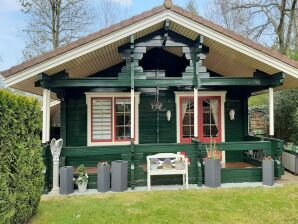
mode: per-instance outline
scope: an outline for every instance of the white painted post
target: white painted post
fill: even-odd
[[[273,88],[269,88],[269,135],[273,137],[274,135],[274,93]]]
[[[43,89],[43,100],[42,104],[43,102],[42,111],[42,144],[45,144],[47,142],[46,138],[47,126],[46,128],[47,120],[47,111],[46,107],[47,97],[47,89]]]
[[[135,99],[134,88],[131,88],[131,138],[133,141],[134,143],[135,141],[134,127],[135,125]]]
[[[47,129],[46,136],[46,141],[49,142],[50,140],[50,102],[51,96],[50,98],[51,92],[50,90],[47,90],[47,94],[46,107],[46,117],[47,115],[46,120],[46,125]]]
[[[194,137],[197,138],[198,138],[198,88],[194,88]]]
[[[61,139],[57,140],[53,138],[50,144],[51,151],[53,159],[53,186],[51,191],[50,194],[59,194],[59,189],[60,191],[59,184],[59,160],[61,151],[63,144],[63,140]]]

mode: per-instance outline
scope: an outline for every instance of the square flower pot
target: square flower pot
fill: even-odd
[[[209,159],[205,160],[205,173],[204,171],[205,177],[205,186],[213,188],[216,188],[221,186],[221,167],[220,160],[216,160]]]
[[[74,175],[74,171],[72,166],[65,166],[60,168],[60,194],[70,194],[74,192],[74,186],[73,181]]]
[[[111,190],[115,192],[122,192],[127,190],[128,188],[128,161],[121,160],[117,160],[112,162],[111,175]]]
[[[111,186],[110,179],[110,168],[111,168],[109,164],[104,166],[98,165],[97,168],[97,188],[98,192],[105,192],[110,191]]]
[[[263,185],[272,186],[274,185],[274,161],[272,160],[263,160],[262,163],[262,173],[263,181]]]

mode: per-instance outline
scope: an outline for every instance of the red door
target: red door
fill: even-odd
[[[214,139],[217,142],[222,142],[221,133],[221,100],[220,96],[208,96],[204,97],[198,97],[198,137],[201,142],[209,142]],[[189,143],[194,136],[194,104],[193,97],[181,97],[180,100],[180,143]]]
[[[209,142],[213,140],[217,142],[222,142],[221,133],[221,98],[218,96],[209,96],[207,97],[199,97],[199,101],[198,109],[199,107],[198,130],[199,140],[202,142]]]

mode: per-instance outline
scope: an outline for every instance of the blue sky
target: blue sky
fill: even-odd
[[[22,54],[22,50],[25,44],[22,37],[21,32],[22,27],[24,27],[26,23],[26,18],[20,10],[19,0],[0,0],[0,58],[3,60],[0,60],[0,71],[4,70],[8,68],[21,62]],[[164,0],[112,0],[121,6],[128,7],[129,15],[131,16],[142,12],[150,9],[156,6],[163,4]],[[203,14],[204,8],[208,0],[198,0],[199,9],[201,14]],[[173,0],[174,4],[184,7],[186,4],[187,0]],[[94,4],[102,0],[93,0]]]

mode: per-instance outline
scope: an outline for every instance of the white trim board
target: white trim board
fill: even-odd
[[[130,92],[118,92],[104,93],[90,92],[86,92],[85,95],[86,95],[87,113],[87,146],[99,146],[120,145],[130,145],[130,141],[123,141],[119,142],[112,140],[112,142],[92,142],[91,139],[91,98],[94,97],[113,97],[111,98],[120,97],[125,97],[130,98],[131,94]],[[140,92],[135,92],[134,97],[135,95],[135,143],[139,145],[139,110],[140,96]],[[114,102],[113,100],[112,107],[113,114],[112,119],[112,132],[114,132],[114,122],[115,124],[114,117]]]
[[[41,73],[58,66],[64,63],[96,50],[101,48],[112,43],[127,37],[138,32],[162,22],[168,18],[168,11],[163,11],[141,21],[135,23],[127,27],[111,33],[100,38],[78,47],[48,60],[40,63],[29,68],[19,72],[7,78],[6,79],[6,84],[8,87]]]
[[[50,59],[40,63],[6,78],[6,83],[8,87],[41,73],[88,53],[103,47],[114,42],[124,38],[164,21],[168,19],[178,24],[198,33],[218,42],[235,50],[269,65],[276,69],[284,72],[298,79],[298,69],[290,65],[260,51],[244,44],[225,35],[179,14],[170,10],[166,10],[131,25],[95,40]]]

